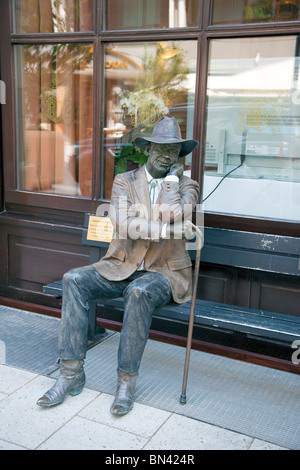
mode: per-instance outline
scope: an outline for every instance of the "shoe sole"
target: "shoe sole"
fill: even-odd
[[[123,416],[130,412],[133,408],[133,403],[131,406],[126,408],[115,410],[113,405],[110,409],[111,414],[115,415],[116,416]]]
[[[65,400],[66,396],[66,395],[59,400],[53,403],[40,403],[42,404],[37,403],[39,407],[50,408],[56,406],[60,404]],[[85,383],[84,384],[76,386],[76,387],[68,392],[66,393],[72,396],[76,396],[80,394],[82,391],[84,387]]]

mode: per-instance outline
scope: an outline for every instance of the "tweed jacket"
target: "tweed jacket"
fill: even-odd
[[[95,265],[99,273],[108,280],[118,281],[126,279],[131,275],[143,264],[143,269],[148,271],[161,273],[167,279],[170,284],[174,301],[178,303],[183,303],[191,298],[192,286],[192,264],[188,253],[185,248],[186,240],[182,238],[178,239],[173,238],[162,239],[162,228],[164,224],[170,225],[182,222],[184,214],[185,220],[190,216],[199,196],[199,184],[183,175],[178,182],[165,180],[162,184],[158,198],[154,207],[150,208],[150,203],[147,179],[144,167],[140,169],[121,174],[116,176],[113,184],[109,216],[114,227],[114,237],[110,244],[106,255]]]

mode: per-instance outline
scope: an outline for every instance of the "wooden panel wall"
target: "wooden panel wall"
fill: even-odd
[[[52,282],[61,278],[65,272],[72,268],[84,265],[89,263],[89,250],[81,244],[81,227],[67,226],[55,223],[27,220],[19,217],[5,216],[0,218],[0,254],[2,262],[0,269],[0,295],[33,302],[45,302],[46,306],[49,302],[49,297],[42,295],[43,285]],[[49,303],[53,306],[53,300]]]
[[[300,277],[261,272],[223,266],[211,265],[202,263],[199,278],[198,293],[198,297],[206,300],[264,310],[300,316]]]

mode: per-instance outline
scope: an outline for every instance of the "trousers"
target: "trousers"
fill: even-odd
[[[87,349],[88,333],[88,319],[90,303],[102,297],[116,298],[117,297],[124,296],[124,315],[118,351],[118,368],[124,372],[137,373],[139,369],[141,360],[148,337],[152,319],[152,315],[155,308],[169,303],[172,298],[171,288],[165,277],[158,273],[143,271],[137,271],[126,280],[118,281],[109,281],[99,274],[94,265],[69,270],[63,277],[63,290],[61,323],[58,346],[59,359],[64,360],[78,360],[85,359]]]

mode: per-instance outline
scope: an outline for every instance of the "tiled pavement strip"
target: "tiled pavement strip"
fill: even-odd
[[[68,397],[62,405],[47,410],[36,406],[36,400],[52,384],[54,379],[4,365],[0,365],[0,450],[153,450],[182,450],[186,451],[199,450],[280,450],[281,448],[272,444],[177,414],[138,403],[135,403],[134,409],[127,416],[116,418],[108,412],[114,396],[86,388],[78,397]]]
[[[87,383],[82,393],[75,397],[68,396],[62,405],[49,409],[40,408],[36,404],[37,399],[54,383],[56,372],[55,361],[59,320],[4,307],[0,307],[1,313],[0,344],[0,450],[79,450],[134,451],[138,450],[159,451],[228,450],[278,450],[299,448],[299,376],[280,372],[192,350],[190,375],[188,385],[188,403],[182,408],[178,398],[181,372],[178,368],[184,361],[184,349],[149,340],[147,345],[141,369],[136,401],[133,409],[127,416],[115,417],[109,412],[115,387],[116,352],[119,334],[114,334],[88,351],[86,363]]]
[[[36,406],[36,399],[53,383],[53,379],[9,366],[0,365],[0,450],[23,450],[27,449],[48,450],[235,450],[274,450],[280,447],[240,434],[173,413],[137,403],[131,413],[119,418],[110,415],[109,408],[114,396],[85,388],[78,397],[68,397],[62,405],[49,409],[43,409]]]

